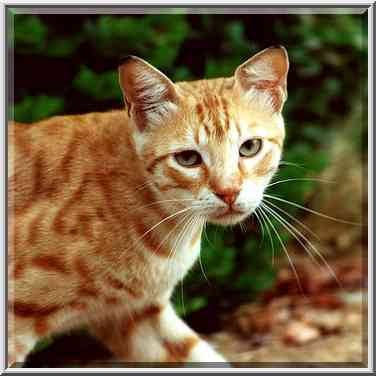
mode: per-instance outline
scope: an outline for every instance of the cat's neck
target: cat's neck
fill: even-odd
[[[203,218],[195,215],[191,208],[171,205],[171,202],[165,202],[159,198],[151,183],[135,189],[133,200],[134,208],[133,214],[135,215],[133,225],[134,230],[136,231],[139,238],[157,254],[169,257],[174,257],[178,252],[177,250],[183,248],[188,250],[199,247],[204,223]]]

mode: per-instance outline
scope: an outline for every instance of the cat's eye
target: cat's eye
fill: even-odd
[[[241,146],[239,150],[239,152],[240,156],[245,157],[252,157],[259,153],[262,147],[262,140],[257,138],[253,138],[255,139],[250,139],[244,142]]]
[[[201,164],[202,160],[201,155],[197,152],[193,150],[185,150],[174,155],[175,159],[181,166],[188,167],[195,167]]]

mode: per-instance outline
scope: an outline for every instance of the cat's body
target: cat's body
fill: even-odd
[[[30,125],[13,123],[9,124],[9,296],[9,364],[23,360],[39,339],[54,332],[88,323],[94,332],[120,360],[148,362],[220,362],[225,361],[177,317],[169,302],[173,289],[199,257],[202,226],[206,220],[222,224],[235,223],[247,217],[260,202],[263,190],[278,165],[284,134],[283,122],[280,113],[285,96],[282,89],[287,73],[287,58],[283,49],[269,49],[249,61],[254,66],[266,59],[271,61],[268,69],[278,75],[273,86],[270,76],[258,81],[259,97],[245,95],[248,91],[241,83],[244,65],[239,68],[234,78],[172,84],[167,78],[138,58],[127,59],[120,69],[120,82],[129,110],[56,117]],[[259,157],[239,159],[239,146],[247,154],[254,145],[241,145],[251,137],[265,140]],[[278,60],[286,66],[277,74],[273,63]],[[262,73],[271,76],[263,64]],[[251,135],[244,135],[247,131],[248,126],[252,128]]]

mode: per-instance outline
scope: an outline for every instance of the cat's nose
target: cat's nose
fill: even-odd
[[[236,201],[237,197],[239,194],[240,190],[236,188],[237,189],[231,189],[233,188],[229,189],[226,189],[218,191],[215,192],[216,196],[220,198],[223,201],[230,206]]]

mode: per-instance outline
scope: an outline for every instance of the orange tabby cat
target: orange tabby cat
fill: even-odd
[[[163,74],[141,59],[133,56],[124,59],[119,68],[120,85],[124,95],[126,110],[55,117],[29,125],[12,122],[9,127],[9,259],[8,364],[23,360],[39,339],[51,333],[87,323],[119,360],[137,362],[225,362],[224,358],[218,354],[176,315],[169,301],[174,288],[192,266],[199,255],[201,234],[204,223],[234,224],[247,218],[261,202],[264,190],[278,166],[284,137],[284,125],[281,112],[287,94],[286,85],[288,58],[284,47],[272,47],[259,53],[237,68],[233,77],[174,84]]]

